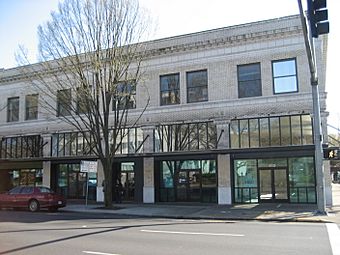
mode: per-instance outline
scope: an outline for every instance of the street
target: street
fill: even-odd
[[[91,214],[63,212],[53,213],[42,212],[34,213],[23,211],[2,210],[0,214],[0,254],[30,254],[34,255],[45,254],[89,254],[110,255],[117,254],[121,255],[146,254],[184,254],[188,255],[213,254],[291,254],[321,254],[325,255],[336,254],[332,249],[329,236],[333,235],[327,229],[336,227],[338,232],[340,227],[332,223],[325,224],[321,223],[286,223],[246,221],[216,221],[142,218],[105,214]]]

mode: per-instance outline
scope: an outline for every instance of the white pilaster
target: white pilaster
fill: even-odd
[[[43,168],[42,185],[46,187],[50,187],[51,181],[51,161],[43,161]]]
[[[154,158],[152,157],[145,157],[144,160],[143,165],[144,163],[144,177],[143,196],[143,203],[154,203],[155,201],[155,196],[154,177]]]
[[[218,204],[222,205],[227,204],[232,204],[231,179],[230,181],[230,177],[231,172],[230,165],[230,155],[224,154],[219,154],[218,157],[218,170],[217,168],[218,174]]]

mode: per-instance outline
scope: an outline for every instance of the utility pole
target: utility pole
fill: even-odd
[[[315,51],[314,38],[317,38],[320,34],[325,34],[329,32],[328,13],[326,9],[326,0],[307,0],[308,6],[308,10],[309,32],[307,29],[307,25],[302,5],[301,0],[298,0],[299,9],[303,32],[311,78],[313,109],[313,128],[314,134],[315,156],[316,183],[317,187],[317,201],[318,213],[322,214],[326,214],[325,183],[323,161],[322,136],[319,91],[316,60]]]

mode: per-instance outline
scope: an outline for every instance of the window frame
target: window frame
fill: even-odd
[[[238,93],[238,98],[258,97],[262,96],[262,79],[261,66],[261,62],[255,62],[257,63],[241,64],[237,65],[237,75]],[[259,90],[259,95],[252,95],[240,96],[240,84],[245,82],[249,82],[251,81],[259,81],[260,91]],[[248,66],[256,66],[254,65],[258,65],[259,69],[259,77],[258,79],[254,79],[244,80],[240,81],[240,68]]]
[[[18,122],[20,118],[20,97],[18,96],[14,97],[7,98],[7,122]],[[14,114],[12,113],[15,111],[17,111],[16,118],[14,118]],[[14,105],[16,107],[13,109]],[[11,104],[11,108],[10,106]]]
[[[292,58],[273,60],[271,62],[272,74],[272,78],[273,94],[276,95],[282,94],[297,93],[299,92],[298,74],[297,67],[297,62],[296,57]],[[287,62],[291,61],[294,60],[295,64],[295,74],[293,75],[275,76],[274,71],[274,64],[276,63],[283,62]],[[294,91],[288,91],[280,92],[276,92],[275,81],[277,79],[283,78],[287,78],[288,77],[295,77],[296,81],[296,87]]]
[[[127,110],[136,109],[137,107],[137,85],[136,81],[132,80],[128,80],[126,81],[122,81],[117,83],[114,95],[112,96],[117,98],[116,99],[116,100],[113,98],[112,103],[112,111],[119,110]],[[132,89],[133,88],[130,92],[126,93],[126,87],[130,85]],[[123,89],[119,89],[121,85]],[[133,102],[133,104],[130,103]],[[125,93],[126,95],[123,94]],[[126,100],[129,99],[128,101]]]
[[[208,69],[199,69],[201,70],[187,71],[186,74],[186,85],[187,99],[187,103],[194,103],[201,102],[205,102],[209,100],[208,87],[209,76],[208,75]],[[206,74],[206,85],[196,86],[197,85],[191,86],[189,88],[188,76],[191,74],[195,73],[199,73],[200,72],[205,72]],[[207,97],[202,100],[198,100],[194,101],[190,100],[189,94],[190,96],[189,89],[192,88],[206,88],[207,90]]]
[[[177,73],[173,73],[162,75],[160,75],[160,104],[161,106],[172,105],[180,104],[181,103],[180,96],[180,74],[179,72]],[[170,77],[168,76],[178,76],[178,85],[176,89],[174,89],[162,90],[162,78],[166,77]],[[175,92],[175,103],[163,103],[162,96],[164,92]],[[178,103],[177,100],[176,93],[178,90]]]

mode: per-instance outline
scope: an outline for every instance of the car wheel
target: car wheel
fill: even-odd
[[[34,199],[30,201],[28,207],[28,208],[31,212],[35,212],[39,211],[39,206],[40,208],[39,202],[36,200]]]

